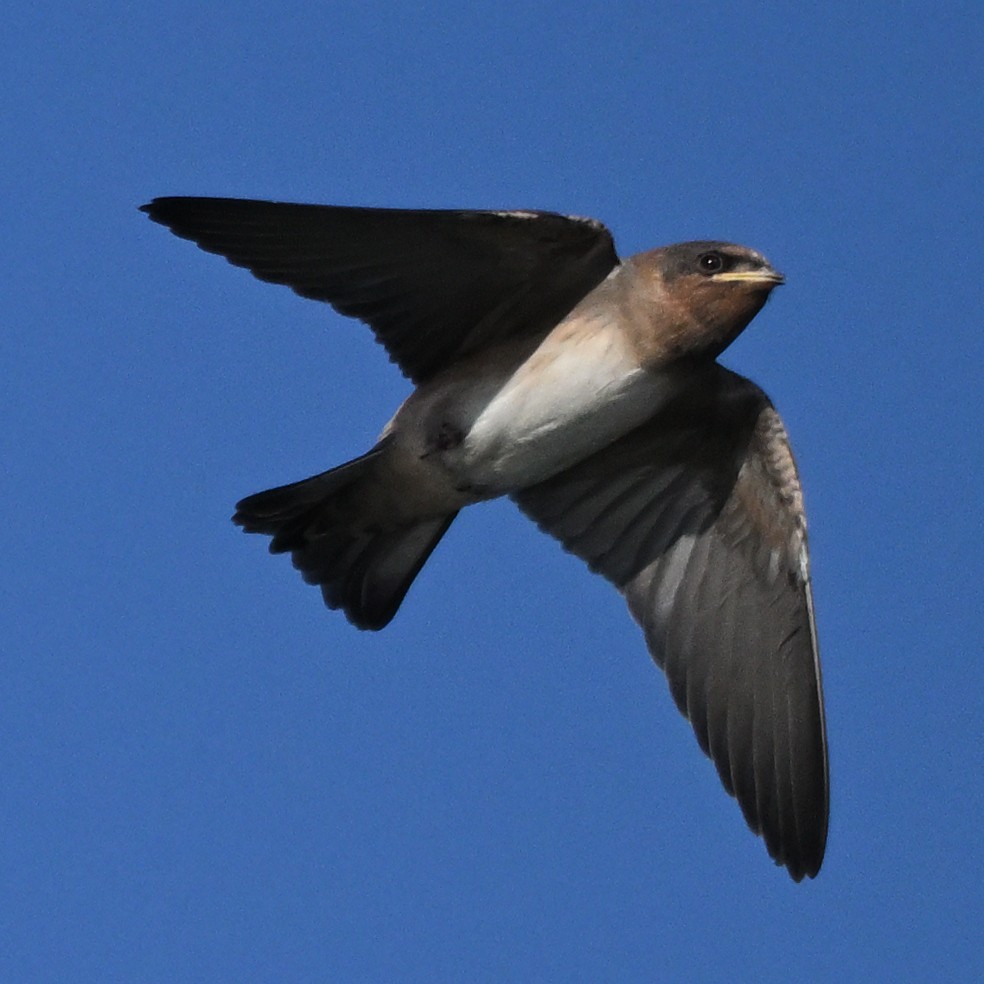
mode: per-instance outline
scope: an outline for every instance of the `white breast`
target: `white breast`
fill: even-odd
[[[652,416],[672,395],[675,388],[670,380],[640,369],[619,328],[610,323],[610,315],[576,310],[545,339],[524,363],[490,391],[473,391],[469,396],[472,423],[462,445],[444,455],[444,464],[466,482],[500,492],[536,483],[599,450]]]

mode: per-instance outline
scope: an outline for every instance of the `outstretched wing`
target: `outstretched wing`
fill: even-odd
[[[259,279],[289,286],[302,296],[332,304],[339,312],[366,321],[394,360],[413,381],[423,381],[463,356],[517,335],[543,333],[555,325],[619,263],[609,231],[596,221],[543,212],[513,212],[377,209],[214,198],[170,197],[156,199],[141,208],[157,223],[252,272]]]
[[[826,845],[829,792],[822,690],[808,569],[806,527],[800,487],[785,428],[765,394],[751,382],[715,364],[678,400],[646,424],[590,458],[543,483],[513,495],[520,507],[541,527],[618,587],[643,630],[653,658],[665,670],[675,702],[692,723],[702,749],[713,759],[726,790],[736,796],[749,826],[764,837],[768,851],[797,880],[818,873]]]

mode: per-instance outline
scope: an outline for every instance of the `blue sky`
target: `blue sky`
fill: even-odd
[[[968,980],[981,974],[982,659],[982,198],[981,17],[972,3],[667,5],[570,2],[562,4],[115,4],[69,4],[7,13],[0,55],[4,267],[0,452],[4,461],[3,712],[0,716],[0,979],[7,981],[319,981]],[[832,818],[826,865],[816,881],[796,885],[771,864],[698,749],[617,594],[502,501],[462,515],[384,633],[358,633],[228,518],[241,495],[316,472],[365,450],[408,388],[365,329],[176,240],[135,209],[163,194],[210,194],[363,205],[550,208],[604,219],[624,254],[687,238],[729,238],[763,250],[789,280],[722,361],[764,386],[785,418],[800,463],[808,509],[831,754]]]

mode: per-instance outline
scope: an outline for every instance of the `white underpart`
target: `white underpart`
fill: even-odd
[[[467,482],[490,490],[507,491],[537,483],[604,447],[651,417],[673,394],[675,387],[665,378],[640,368],[619,327],[611,323],[610,314],[575,310],[510,377],[486,392],[482,386],[470,392],[462,403],[471,404],[465,417],[474,417],[462,445],[444,455],[444,465]],[[580,321],[584,330],[571,334],[572,321]]]

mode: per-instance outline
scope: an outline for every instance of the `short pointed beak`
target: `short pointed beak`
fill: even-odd
[[[766,267],[756,270],[732,271],[722,272],[714,275],[714,280],[720,282],[736,282],[774,286],[782,285],[785,281],[785,276],[770,267]]]

